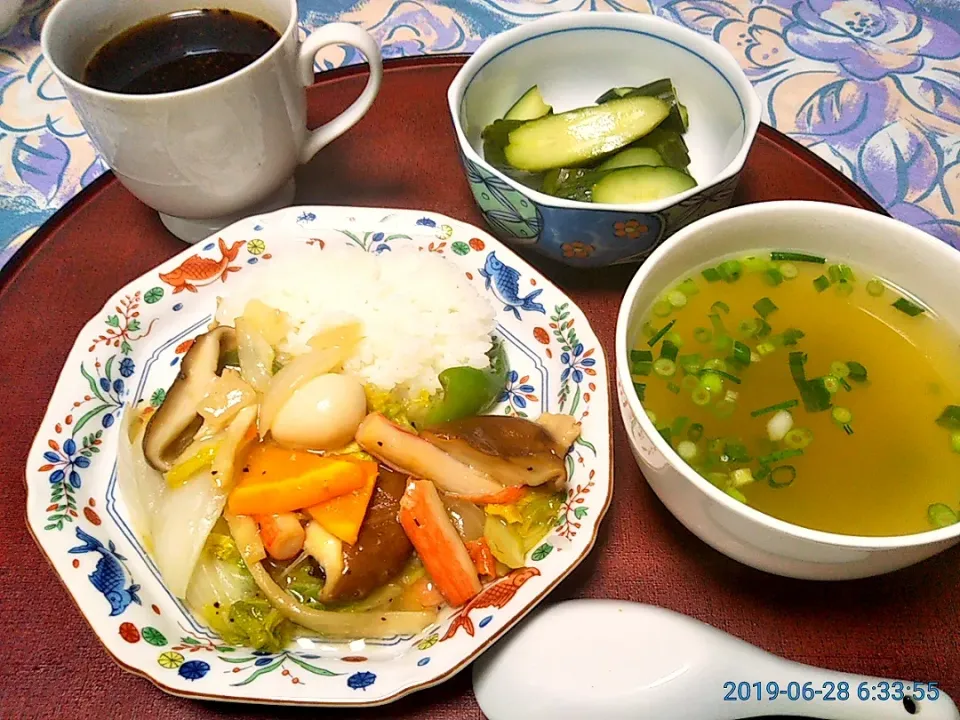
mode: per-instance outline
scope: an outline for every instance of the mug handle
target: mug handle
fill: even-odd
[[[306,163],[320,150],[356,124],[368,111],[380,88],[383,72],[381,51],[377,42],[369,33],[351,23],[330,23],[311,33],[303,42],[299,52],[299,69],[304,87],[313,84],[316,55],[325,47],[336,44],[345,44],[357,48],[366,58],[370,68],[370,76],[362,93],[345,111],[329,122],[309,132],[300,151],[299,163]]]

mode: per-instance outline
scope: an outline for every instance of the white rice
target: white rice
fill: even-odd
[[[352,320],[361,322],[364,338],[343,369],[381,390],[393,390],[410,398],[439,390],[438,374],[447,367],[460,366],[486,367],[496,318],[493,305],[470,284],[462,270],[437,254],[399,248],[377,255],[347,248],[327,248],[314,254],[298,253],[296,257],[276,258],[254,273],[234,275],[226,287],[215,319],[229,325],[242,313],[247,302],[255,298],[288,314],[294,327],[277,349],[293,355],[307,352],[309,339],[319,331]]]

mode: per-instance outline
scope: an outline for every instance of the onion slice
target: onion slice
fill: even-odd
[[[266,393],[271,384],[273,363],[275,355],[274,350],[263,336],[255,330],[250,322],[242,317],[237,319],[235,325],[238,347],[238,355],[243,379],[257,391],[261,393]]]

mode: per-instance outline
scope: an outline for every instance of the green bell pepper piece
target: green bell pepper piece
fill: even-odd
[[[442,389],[427,409],[422,424],[427,427],[481,414],[490,409],[496,402],[506,383],[508,368],[506,353],[502,341],[494,340],[494,346],[488,354],[491,359],[490,368],[483,370],[467,366],[450,367],[442,371],[438,378]]]

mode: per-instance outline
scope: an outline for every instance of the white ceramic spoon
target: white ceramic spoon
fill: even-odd
[[[938,678],[921,678],[925,698],[905,702],[891,697],[900,686],[890,681],[820,669],[784,660],[694,619],[654,606],[610,600],[578,600],[560,603],[537,613],[511,632],[476,661],[473,672],[474,691],[482,712],[491,720],[725,720],[775,715],[810,717],[825,720],[904,720],[916,714],[920,720],[960,720],[955,703],[943,692],[929,689],[929,682]],[[903,682],[906,696],[919,683]],[[847,699],[839,699],[841,683],[846,683]],[[771,697],[772,682],[778,685],[780,696]],[[737,699],[740,691],[746,699],[724,700],[727,695]]]

